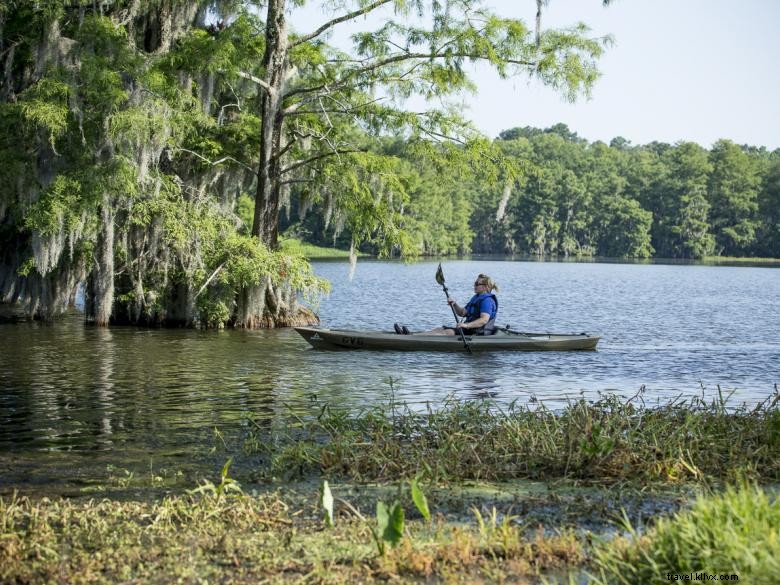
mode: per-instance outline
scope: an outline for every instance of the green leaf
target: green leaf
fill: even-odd
[[[376,508],[376,515],[378,528],[380,533],[383,534],[385,529],[388,525],[389,521],[389,514],[388,509],[385,503],[381,501],[377,501]]]
[[[225,463],[222,469],[221,473],[221,477],[224,481],[227,478],[230,465],[232,464],[232,457],[230,457]]]
[[[333,512],[334,500],[327,480],[323,480],[321,487],[321,496],[320,501],[324,511],[324,520],[327,527],[334,527],[334,514]]]
[[[394,546],[399,542],[403,535],[404,517],[403,507],[396,501],[389,510],[387,506],[383,501],[377,501],[377,519],[378,529],[382,539]]]
[[[427,521],[430,521],[431,516],[426,497],[419,485],[419,484],[416,478],[411,481],[411,492],[413,501],[418,510]]]

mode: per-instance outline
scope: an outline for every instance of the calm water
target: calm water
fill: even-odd
[[[226,455],[213,452],[216,427],[227,438],[246,428],[248,415],[259,421],[279,420],[290,412],[311,413],[323,402],[354,409],[389,400],[391,376],[396,399],[419,405],[440,405],[449,395],[459,400],[489,397],[500,404],[537,399],[554,408],[577,396],[596,397],[600,391],[632,396],[644,384],[646,399],[717,394],[717,386],[732,394],[732,404],[765,400],[780,381],[780,268],[489,261],[454,261],[443,264],[451,293],[464,304],[472,290],[471,284],[479,271],[492,275],[501,284],[499,322],[524,330],[598,333],[604,336],[597,352],[460,354],[329,351],[312,350],[293,330],[204,332],[177,330],[98,329],[84,326],[78,312],[55,324],[0,324],[0,489],[19,484],[46,486],[104,475],[109,464],[156,474],[159,469],[217,469]],[[333,282],[333,292],[317,307],[325,326],[389,330],[396,320],[418,329],[450,324],[453,318],[434,279],[436,262],[415,263],[360,261],[351,281],[347,262],[317,262],[316,271]]]

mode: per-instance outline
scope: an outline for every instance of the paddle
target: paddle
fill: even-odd
[[[466,339],[462,328],[457,328],[457,326],[460,322],[453,304],[449,304],[456,322],[456,330],[459,332],[465,348],[470,354],[471,349],[469,344]],[[448,290],[445,284],[445,280],[441,264],[439,263],[435,278],[437,283],[442,286],[444,292],[448,301],[450,298]]]

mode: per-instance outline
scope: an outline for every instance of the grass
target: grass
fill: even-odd
[[[256,475],[286,481],[277,491],[249,495],[231,475],[231,458],[213,483],[208,481],[185,493],[163,495],[155,482],[142,502],[137,489],[115,499],[0,497],[0,583],[135,583],[430,582],[538,582],[586,578],[602,583],[668,583],[670,574],[698,573],[738,575],[743,582],[772,583],[780,572],[780,503],[750,481],[777,482],[780,477],[780,393],[756,407],[729,407],[724,400],[695,399],[646,405],[641,394],[627,400],[612,396],[595,401],[577,400],[558,412],[535,405],[502,409],[485,402],[449,402],[438,410],[419,412],[395,403],[354,415],[324,405],[318,418],[278,420],[272,430],[258,428],[234,457],[257,462]],[[512,480],[537,479],[532,489],[503,496],[468,490],[468,480]],[[603,527],[587,518],[621,518],[626,520],[613,527],[608,541]],[[292,478],[317,476],[331,480],[319,492],[314,483],[290,484]],[[683,508],[692,487],[701,494],[690,509]],[[121,481],[129,489],[136,480],[129,472]],[[712,494],[719,484],[740,485]],[[338,478],[358,481],[357,486],[338,483]],[[375,488],[360,482],[379,482]],[[596,538],[587,529],[600,530]]]
[[[368,582],[527,583],[576,581],[587,576],[595,583],[668,583],[668,573],[737,574],[743,583],[775,583],[780,567],[780,502],[756,486],[728,487],[724,493],[698,498],[692,508],[667,519],[662,517],[643,534],[625,522],[622,534],[608,540],[583,531],[538,524],[520,510],[473,507],[468,518],[451,519],[434,508],[429,522],[415,511],[410,490],[393,489],[406,515],[399,543],[376,550],[377,521],[367,511],[373,502],[339,497],[345,493],[337,488],[332,526],[325,522],[316,488],[300,494],[288,489],[259,495],[218,489],[228,479],[224,475],[219,485],[207,483],[187,494],[167,496],[155,501],[133,501],[20,497],[0,498],[0,583],[66,582],[71,583],[199,583]]]
[[[557,413],[542,406],[513,406],[504,411],[484,402],[459,402],[452,400],[436,411],[415,412],[403,405],[369,409],[356,415],[324,405],[316,420],[285,420],[269,437],[250,436],[243,447],[264,457],[256,475],[260,478],[289,480],[315,476],[338,477],[360,482],[394,480],[419,476],[433,482],[457,482],[466,480],[565,479],[606,483],[657,483],[670,484],[746,478],[764,481],[780,480],[780,394],[776,393],[757,407],[728,408],[723,399],[709,402],[697,398],[645,406],[641,394],[627,401],[611,395],[596,401],[578,400]]]
[[[780,263],[780,259],[776,258],[754,257],[742,257],[720,256],[705,256],[702,260],[705,262],[721,262],[738,263],[742,262],[747,263],[760,263],[773,264]]]
[[[473,582],[478,574],[496,580],[535,578],[546,573],[581,566],[586,559],[581,539],[570,532],[552,535],[526,530],[515,522],[492,514],[468,525],[447,523],[442,517],[406,522],[402,541],[379,556],[372,540],[372,524],[354,508],[340,508],[333,528],[327,530],[314,506],[293,506],[276,493],[258,497],[241,494],[221,497],[183,496],[168,497],[159,502],[81,501],[18,498],[0,500],[0,581],[22,583],[49,582],[85,583],[156,582],[241,583],[307,581],[322,583],[371,582],[376,580],[409,581],[432,578],[453,582]]]
[[[683,511],[671,518],[662,519],[643,536],[627,525],[629,536],[617,538],[596,548],[594,562],[597,583],[669,583],[669,574],[678,575],[696,573],[737,576],[740,581],[758,585],[776,583],[780,577],[780,499],[772,498],[759,487],[744,485],[738,488],[729,487],[724,493],[709,497],[700,497],[690,510]]]
[[[282,238],[280,242],[281,249],[284,251],[298,254],[310,259],[347,258],[349,258],[349,251],[335,248],[330,248],[322,247],[307,243],[301,240],[292,238]],[[366,256],[366,254],[358,253],[358,257]]]
[[[537,405],[501,409],[486,402],[450,402],[437,411],[416,412],[403,404],[371,409],[355,415],[323,405],[318,418],[278,420],[273,430],[257,428],[234,459],[254,460],[258,477],[283,479],[285,488],[252,496],[230,475],[232,458],[227,460],[215,482],[204,481],[190,492],[162,496],[156,480],[142,502],[137,489],[115,499],[0,497],[0,583],[66,582],[70,583],[161,582],[279,583],[293,581],[324,583],[365,582],[535,582],[590,576],[598,583],[668,582],[668,575],[701,572],[738,575],[743,582],[770,583],[780,572],[780,503],[747,480],[776,482],[780,476],[780,393],[757,406],[730,408],[722,398],[708,402],[701,399],[646,405],[641,394],[627,400],[609,396],[596,401],[579,400],[556,412]],[[486,488],[468,491],[467,480],[511,480],[542,479],[500,496]],[[612,540],[591,536],[590,528],[605,534],[604,519],[624,518]],[[327,477],[320,492],[314,484],[290,484],[293,477]],[[682,509],[692,488],[703,494],[690,509]],[[137,479],[128,471],[116,487],[129,489]],[[741,485],[712,496],[712,489],[721,483]],[[220,451],[230,451],[232,443],[222,438]],[[338,478],[358,481],[347,487]]]

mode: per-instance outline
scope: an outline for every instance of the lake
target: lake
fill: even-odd
[[[581,396],[596,398],[603,392],[632,396],[643,388],[646,403],[675,397],[718,396],[718,385],[733,405],[759,402],[771,395],[780,379],[780,269],[772,267],[513,261],[489,259],[443,262],[449,292],[464,305],[477,272],[489,273],[501,286],[498,323],[522,330],[595,333],[603,336],[597,352],[502,352],[489,354],[334,351],[313,350],[292,330],[252,331],[206,331],[84,327],[82,314],[74,312],[55,324],[0,324],[0,489],[19,484],[48,486],[85,481],[113,466],[146,471],[217,469],[226,457],[212,447],[246,428],[248,420],[279,420],[293,412],[302,415],[317,413],[324,403],[355,410],[394,400],[407,402],[414,408],[437,407],[447,400],[490,399],[500,406],[540,401],[553,409]],[[396,320],[418,330],[454,323],[452,314],[434,277],[437,263],[360,260],[351,276],[348,262],[316,262],[315,271],[333,283],[332,293],[317,306],[324,327],[391,330]]]

